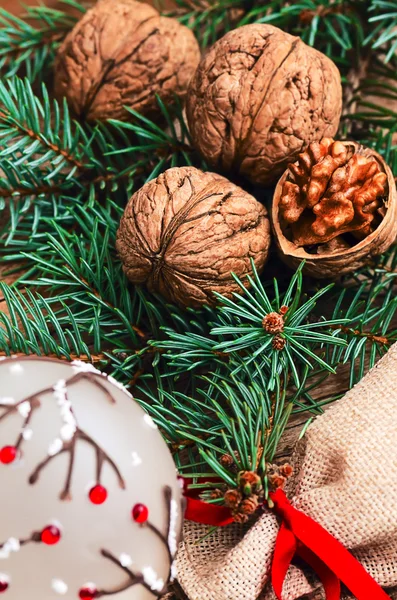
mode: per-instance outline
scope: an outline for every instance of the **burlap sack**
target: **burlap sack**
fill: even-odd
[[[378,583],[385,587],[397,585],[397,343],[365,378],[309,427],[305,437],[297,447],[294,458],[295,480],[289,494],[294,505],[321,524],[356,556]],[[269,581],[269,572],[278,526],[277,518],[270,512],[265,512],[251,528],[234,524],[217,530],[203,541],[198,542],[207,532],[207,527],[186,522],[184,543],[181,548],[178,560],[178,579],[190,600],[270,600],[274,598]],[[321,585],[297,567],[291,567],[283,591],[283,600],[295,600],[307,594],[309,598],[322,598]]]

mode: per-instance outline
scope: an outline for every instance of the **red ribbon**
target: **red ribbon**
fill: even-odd
[[[315,571],[323,585],[327,600],[340,600],[340,585],[342,581],[358,600],[390,600],[390,598],[346,548],[314,520],[292,506],[283,491],[280,489],[269,495],[274,504],[274,511],[281,519],[281,525],[276,541],[271,570],[271,576],[273,588],[278,600],[282,600],[282,588],[289,568],[294,556],[299,556]],[[186,492],[187,506],[185,518],[203,524],[215,526],[226,526],[234,521],[228,508],[204,502],[197,498],[197,493]]]
[[[235,522],[230,511],[227,507],[210,504],[203,501],[199,500],[199,496],[203,489],[188,489],[193,480],[186,478],[180,478],[183,482],[184,492],[186,502],[185,519],[190,520],[195,522],[212,526],[225,526]],[[206,479],[206,483],[215,482],[219,482],[219,478],[211,478]]]

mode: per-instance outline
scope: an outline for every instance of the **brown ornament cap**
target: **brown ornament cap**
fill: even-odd
[[[135,284],[146,284],[150,291],[161,294],[168,300],[183,306],[196,306],[217,301],[214,292],[229,296],[239,288],[232,276],[232,272],[243,279],[252,271],[251,258],[259,272],[264,268],[271,240],[269,221],[265,207],[252,196],[226,179],[214,173],[203,172],[193,167],[170,168],[155,179],[147,183],[133,195],[126,207],[118,232],[116,245],[127,277]]]
[[[300,154],[298,160],[289,166],[277,184],[273,199],[271,219],[276,242],[282,259],[294,269],[305,259],[304,273],[319,278],[335,278],[364,266],[375,256],[385,252],[397,238],[397,197],[395,181],[392,172],[381,156],[377,152],[350,141],[336,141],[325,137],[321,142],[310,144],[306,152]]]
[[[298,37],[293,36],[273,26],[265,24],[251,24],[231,31],[214,44],[202,60],[192,80],[187,97],[187,116],[192,137],[197,148],[210,166],[220,171],[238,173],[259,184],[268,184],[276,181],[288,165],[313,141],[317,141],[326,136],[333,136],[337,132],[342,106],[342,91],[339,71],[333,62],[322,53],[307,45]]]
[[[127,106],[142,114],[158,113],[156,93],[167,105],[174,100],[174,94],[184,98],[190,80],[200,59],[199,46],[191,30],[180,24],[177,20],[160,16],[156,9],[147,4],[133,0],[99,0],[95,6],[87,12],[68,35],[58,50],[55,66],[55,94],[59,99],[66,97],[70,107],[75,114],[89,121],[115,119],[128,120],[131,116],[123,107]]]

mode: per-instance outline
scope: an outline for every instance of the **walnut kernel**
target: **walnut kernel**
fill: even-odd
[[[387,196],[387,176],[374,156],[365,155],[340,142],[325,138],[319,143],[315,142],[310,144],[306,152],[300,154],[297,163],[290,165],[290,175],[284,183],[279,205],[281,218],[291,226],[293,242],[298,246],[306,246],[325,243],[342,234],[352,232],[360,240],[376,229],[382,218],[381,209]]]
[[[271,217],[276,242],[282,259],[294,269],[305,260],[304,273],[319,278],[336,278],[355,270],[372,261],[373,257],[385,252],[395,241],[397,233],[397,197],[396,184],[392,173],[385,161],[377,152],[352,141],[335,141],[328,137],[317,143],[311,143],[306,151],[300,154],[297,161],[289,166],[277,184],[273,198]]]

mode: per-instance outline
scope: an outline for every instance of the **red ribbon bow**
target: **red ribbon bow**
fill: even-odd
[[[274,511],[281,519],[281,525],[276,541],[271,570],[271,577],[273,588],[278,600],[282,600],[282,588],[289,568],[294,556],[299,556],[316,572],[323,585],[327,600],[340,600],[340,585],[342,581],[358,600],[390,600],[390,598],[346,548],[321,526],[311,518],[292,506],[283,491],[279,489],[275,493],[271,493],[270,497],[274,504]],[[185,518],[203,524],[215,526],[224,526],[234,522],[229,509],[225,507],[207,503],[198,499],[196,493],[186,493],[187,503]]]

